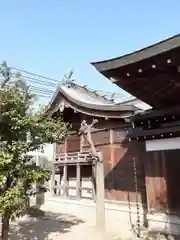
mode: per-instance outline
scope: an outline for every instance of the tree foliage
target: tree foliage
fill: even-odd
[[[13,219],[21,214],[24,210],[27,197],[33,194],[32,188],[32,184],[36,182],[42,182],[50,178],[50,172],[38,166],[31,161],[31,157],[27,153],[31,151],[37,150],[44,144],[63,140],[67,133],[68,126],[60,119],[51,119],[46,117],[43,109],[36,111],[33,110],[34,96],[27,85],[19,75],[11,81],[9,76],[11,75],[5,72],[9,68],[3,68],[2,73],[3,81],[0,90],[0,210],[6,219]]]

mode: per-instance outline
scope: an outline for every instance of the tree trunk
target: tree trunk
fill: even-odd
[[[30,198],[28,196],[25,201],[25,214],[28,214],[29,213],[30,205]]]
[[[9,228],[9,227],[10,223],[9,225],[10,220],[9,216],[5,215],[3,215],[2,222],[2,229],[1,240],[8,240]]]

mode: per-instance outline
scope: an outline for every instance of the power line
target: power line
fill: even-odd
[[[33,83],[42,84],[46,86],[58,87],[57,86],[57,84],[55,84],[51,83],[53,84],[45,82],[36,78],[34,78],[27,76],[23,75],[23,78],[27,79],[28,81]]]
[[[27,74],[32,75],[36,77],[42,78],[48,80],[50,80],[57,83],[59,82],[61,82],[56,79],[48,77],[41,75],[35,73],[20,69],[14,67],[10,67],[10,68],[19,72],[22,72]]]
[[[33,83],[37,85],[40,84],[40,88],[32,86],[34,89],[34,91],[38,92],[38,91],[44,94],[46,94],[51,95],[47,97],[51,97],[52,95],[55,91],[58,85],[58,84],[63,83],[63,80],[59,80],[49,77],[39,74],[33,73],[35,72],[30,72],[25,70],[16,68],[14,67],[10,67],[10,69],[17,71],[11,75],[15,76],[17,73],[17,72],[22,73],[22,77],[30,83]],[[133,98],[133,96],[125,96],[124,94],[120,93],[115,93],[98,90],[90,88],[87,87],[88,90],[92,92],[96,92],[97,94],[111,97],[113,93],[114,98],[119,98],[129,100]],[[54,88],[50,90],[49,91],[46,87],[45,89],[44,86]],[[83,87],[79,85],[77,83],[76,85],[81,87]],[[1,64],[0,64],[1,67],[3,65]],[[46,97],[48,96],[43,96]],[[44,81],[45,80],[47,81]]]
[[[51,98],[55,91],[55,86],[58,86],[55,84],[47,83],[43,81],[38,79],[39,78],[34,78],[27,76],[22,76],[22,77],[26,82],[26,79],[28,83],[31,91],[38,97],[44,98],[51,99]],[[14,73],[13,74],[12,72],[11,77],[15,78],[18,75]],[[48,87],[49,87],[49,88],[45,88],[44,85]],[[51,89],[48,89],[50,88],[51,86]],[[34,84],[31,84],[32,83]]]
[[[39,91],[39,92],[43,93],[47,94],[45,93],[50,94],[54,94],[54,92],[46,89],[41,89],[34,86],[30,86],[30,89],[35,91]]]
[[[24,70],[13,67],[10,67],[10,68],[15,70],[21,72],[25,73],[29,75],[33,75],[33,76],[41,78],[55,82],[56,84],[64,82],[61,80],[59,80],[45,76],[39,74],[33,73],[35,72],[31,72]],[[101,92],[103,94],[112,94],[112,92],[108,92],[100,90],[89,88],[87,88],[91,91]],[[117,95],[121,95],[122,97],[122,94],[120,93],[116,93],[118,92],[114,93]],[[29,78],[33,79],[30,77],[29,77]]]

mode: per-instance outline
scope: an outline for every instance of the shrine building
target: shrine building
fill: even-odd
[[[93,66],[113,83],[152,107],[150,110],[135,114],[128,119],[131,121],[132,127],[128,134],[132,145],[137,145],[138,150],[142,145],[142,150],[138,151],[141,157],[140,161],[142,165],[140,176],[144,176],[147,210],[147,217],[149,225],[152,228],[178,235],[180,234],[180,190],[179,186],[180,160],[180,76],[180,34],[145,48],[117,58],[96,62],[92,62]],[[134,149],[130,152],[134,158],[138,158]],[[119,167],[119,174],[121,172]],[[141,186],[141,179],[139,183]]]
[[[54,159],[56,159],[56,169],[54,175],[54,195],[59,198],[61,197],[69,199],[88,199],[95,200],[95,191],[93,181],[93,166],[89,156],[90,148],[86,142],[83,153],[80,153],[80,136],[77,134],[82,120],[86,120],[89,124],[94,119],[98,119],[98,123],[92,128],[92,139],[96,148],[102,152],[105,174],[105,198],[109,201],[127,201],[136,202],[137,194],[140,203],[144,202],[145,190],[145,178],[141,174],[143,166],[142,159],[142,153],[143,145],[135,142],[129,142],[128,134],[131,128],[131,124],[125,120],[138,112],[142,112],[140,101],[132,100],[133,105],[131,105],[131,100],[123,103],[115,103],[113,99],[109,99],[105,96],[101,96],[95,91],[91,91],[85,86],[78,85],[73,82],[65,82],[59,86],[49,105],[48,111],[48,115],[52,117],[60,117],[66,122],[70,123],[71,127],[68,138],[62,143],[54,143]],[[132,152],[135,152],[137,156],[138,177],[141,182],[141,186],[136,192],[134,182],[134,173]]]

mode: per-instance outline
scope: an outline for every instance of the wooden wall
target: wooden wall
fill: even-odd
[[[113,135],[111,143],[104,151],[105,161],[104,165],[105,171],[106,198],[112,200],[122,201],[135,202],[137,198],[141,202],[146,203],[145,177],[144,167],[144,163],[143,163],[145,151],[144,144],[136,141],[130,141],[127,137],[127,129],[115,129],[112,134]],[[135,183],[135,176],[134,170],[133,159],[135,159],[136,164],[137,172],[138,192],[136,194]]]
[[[166,176],[165,167],[165,160],[163,152],[159,151],[155,152],[147,152],[146,155],[145,167],[146,179],[146,183],[148,202],[148,207],[149,211],[153,211],[155,210],[160,211],[164,211],[168,208],[167,203],[167,196],[166,179],[165,174]]]
[[[93,133],[92,134],[92,138],[96,148],[103,152],[104,159],[105,181],[106,194],[106,198],[110,200],[127,201],[131,202],[135,202],[137,197],[135,189],[135,183],[133,165],[133,159],[135,156],[137,167],[138,189],[138,198],[140,202],[146,203],[145,183],[144,168],[143,162],[144,158],[144,145],[136,141],[129,142],[127,135],[127,129],[122,129],[109,130],[105,131],[103,130],[99,130]],[[80,140],[78,136],[70,136],[67,141],[63,144],[57,145],[56,152],[57,154],[61,151],[68,152],[78,152],[80,145]],[[85,152],[89,150],[88,144],[85,148]]]
[[[149,211],[155,211],[166,212],[166,211],[180,214],[180,190],[179,186],[180,172],[180,166],[179,162],[180,150],[168,150],[164,151],[156,151],[148,152],[147,157],[145,162],[146,180],[146,184],[148,200],[148,207]]]
[[[59,144],[56,144],[56,154],[66,152],[79,152],[80,150],[80,137],[76,135],[72,136],[69,136],[67,140],[63,143]],[[96,146],[100,146],[104,145],[109,144],[110,138],[110,130],[105,131],[100,129],[92,133],[92,139],[94,143]],[[85,150],[88,150],[89,148],[88,144],[86,142],[85,146]]]

